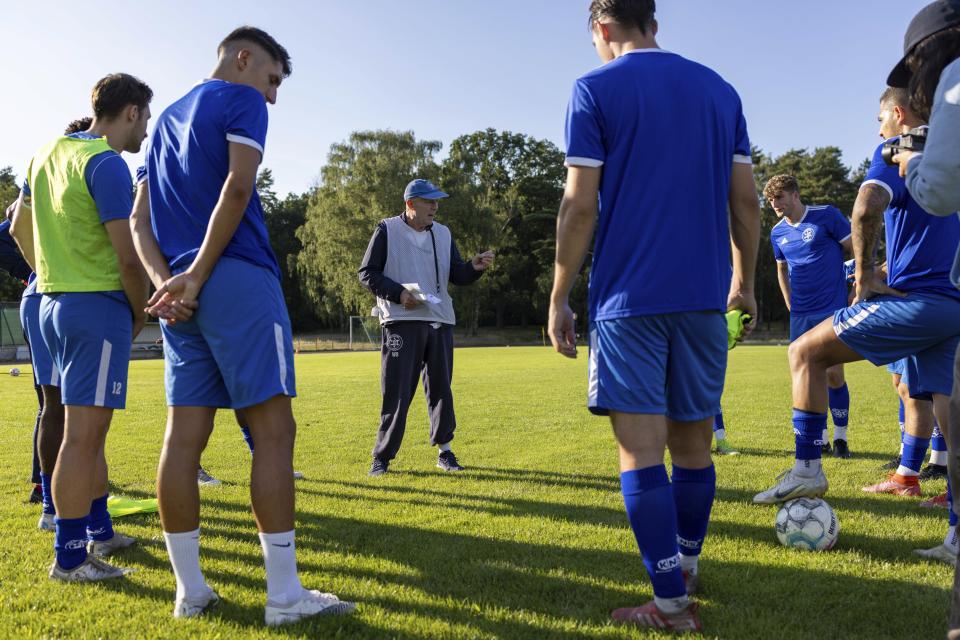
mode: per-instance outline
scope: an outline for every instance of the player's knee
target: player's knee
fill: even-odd
[[[791,370],[795,371],[809,363],[809,355],[804,346],[805,342],[802,340],[798,340],[791,343],[788,348],[788,358]]]
[[[827,380],[828,386],[835,389],[843,386],[845,381],[842,372],[830,370],[827,373]]]

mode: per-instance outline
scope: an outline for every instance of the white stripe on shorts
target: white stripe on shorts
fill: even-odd
[[[855,327],[880,308],[880,304],[873,304],[860,310],[855,316],[847,320],[834,325],[835,334],[839,337],[842,332]]]
[[[105,406],[105,395],[111,354],[112,352],[112,344],[108,341],[104,339],[102,349],[96,387],[94,406]]]
[[[49,381],[50,386],[59,386],[59,371],[55,363],[51,363],[51,370],[50,383]]]
[[[290,395],[287,386],[287,368],[285,356],[284,339],[283,328],[279,323],[275,323],[275,336],[276,346],[279,364],[279,369],[280,383],[285,395]]]
[[[596,407],[598,400],[598,389],[599,383],[598,379],[597,352],[597,344],[596,329],[590,329],[589,334],[588,378],[588,384],[587,407]]]

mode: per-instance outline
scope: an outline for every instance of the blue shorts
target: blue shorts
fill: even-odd
[[[29,345],[30,354],[35,384],[46,386],[60,386],[60,376],[42,336],[40,325],[40,310],[42,294],[35,293],[35,285],[31,284],[34,293],[27,291],[21,299],[20,312],[21,325]]]
[[[595,415],[608,415],[610,411],[639,414],[665,415],[672,420],[688,422],[712,418],[719,413],[727,360],[727,329],[724,315],[719,312],[688,312],[605,320],[592,323],[590,334],[588,407]]]
[[[808,331],[819,324],[824,320],[833,316],[833,310],[824,312],[809,314],[790,314],[790,341],[792,342],[796,340]]]
[[[863,357],[876,365],[886,364],[908,358],[903,375],[912,396],[922,398],[935,394],[950,395],[952,388],[952,365],[960,337],[960,300],[942,294],[918,292],[910,292],[907,297],[879,296],[838,311],[834,314],[834,330],[838,338]]]
[[[198,309],[189,321],[172,325],[163,322],[166,391],[168,405],[228,408],[243,408],[259,404],[277,395],[296,396],[292,336],[288,314],[279,281],[269,270],[238,259],[221,257],[200,293]]]
[[[905,372],[906,364],[906,359],[903,359],[890,363],[886,366],[888,372],[892,374],[897,375],[903,376]]]
[[[123,292],[44,293],[40,305],[40,330],[55,367],[61,372],[60,385],[63,405],[106,407],[116,409],[124,409],[128,371],[132,342],[132,312]]]

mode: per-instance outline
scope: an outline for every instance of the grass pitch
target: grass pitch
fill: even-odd
[[[614,441],[608,423],[585,410],[586,361],[567,361],[545,348],[458,349],[454,385],[459,427],[453,448],[469,471],[455,476],[435,469],[436,451],[428,446],[424,401],[418,397],[411,411],[403,450],[384,478],[366,478],[379,408],[379,353],[343,353],[300,356],[297,361],[299,434],[294,466],[307,476],[297,484],[299,566],[303,583],[360,602],[356,616],[321,619],[273,630],[263,627],[265,581],[259,545],[248,506],[249,454],[230,413],[223,411],[202,463],[224,486],[202,490],[202,567],[224,601],[208,618],[181,622],[171,619],[174,585],[156,515],[118,519],[115,526],[141,541],[116,561],[137,571],[125,580],[99,585],[64,585],[46,579],[53,537],[36,529],[38,506],[25,504],[35,401],[29,375],[0,381],[0,509],[7,551],[0,555],[0,635],[7,637],[199,638],[306,637],[369,638],[660,638],[608,622],[611,609],[643,603],[653,595],[622,510]],[[885,371],[861,362],[846,368],[852,397],[850,438],[854,459],[824,461],[831,486],[827,498],[842,522],[837,548],[814,554],[779,547],[773,528],[776,508],[749,504],[791,462],[790,391],[784,347],[740,347],[732,352],[723,404],[730,438],[743,455],[717,459],[718,489],[710,531],[701,562],[701,604],[706,638],[935,638],[944,636],[952,568],[915,559],[911,550],[940,543],[946,527],[946,511],[919,509],[916,499],[864,495],[859,488],[882,477],[879,469],[897,445],[897,400]],[[131,363],[127,411],[117,413],[107,442],[113,492],[135,497],[152,496],[165,416],[161,361]],[[928,497],[945,489],[941,481],[923,487]]]

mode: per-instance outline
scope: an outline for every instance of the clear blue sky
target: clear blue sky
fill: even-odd
[[[0,166],[11,165],[21,175],[32,153],[73,119],[89,113],[89,90],[98,78],[113,71],[133,72],[156,91],[152,109],[157,113],[208,74],[214,65],[216,43],[233,28],[246,22],[268,30],[291,51],[295,72],[281,87],[277,106],[273,106],[264,165],[273,169],[279,193],[304,191],[316,180],[331,144],[360,129],[414,130],[419,138],[439,139],[446,145],[456,136],[489,127],[550,139],[562,148],[565,104],[574,78],[599,64],[586,29],[586,0],[329,0],[214,3],[202,0],[151,2],[37,0],[5,6],[0,56],[9,71],[0,112],[6,130],[0,150]],[[713,67],[738,89],[742,96],[752,141],[775,155],[794,147],[839,146],[848,165],[858,165],[878,143],[875,114],[887,73],[900,56],[905,26],[927,0],[660,0],[660,46]],[[670,137],[651,134],[651,144],[670,144]],[[141,158],[127,158],[133,168]]]

